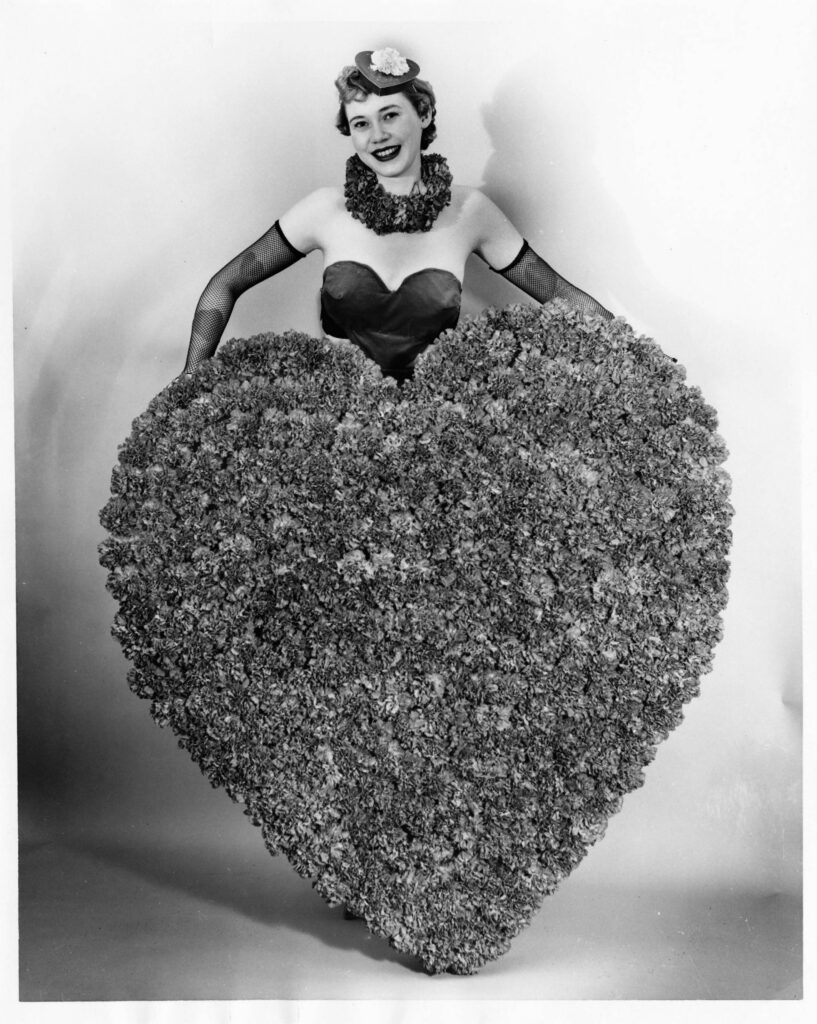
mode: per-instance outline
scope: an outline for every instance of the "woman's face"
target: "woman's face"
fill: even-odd
[[[431,121],[430,113],[420,117],[409,99],[402,92],[381,96],[371,94],[362,100],[354,100],[345,104],[352,142],[361,160],[379,176],[390,179],[409,176],[419,180],[421,169],[421,144],[422,130]]]

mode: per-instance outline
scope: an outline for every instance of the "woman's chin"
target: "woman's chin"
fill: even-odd
[[[370,155],[362,158],[363,162],[380,177],[387,178],[403,177],[411,173],[411,164],[406,158],[405,151],[401,148],[391,159],[381,161]]]
[[[380,162],[376,160],[370,165],[376,174],[385,177],[394,177],[408,172],[408,168],[403,160],[398,157],[389,161]]]

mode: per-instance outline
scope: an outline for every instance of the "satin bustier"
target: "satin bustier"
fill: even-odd
[[[321,292],[321,321],[324,331],[330,336],[349,339],[380,365],[384,374],[399,379],[411,377],[415,358],[446,329],[456,326],[460,311],[462,287],[460,281],[452,272],[438,268],[424,268],[409,275],[392,291],[369,265],[351,260],[342,260],[325,267]]]

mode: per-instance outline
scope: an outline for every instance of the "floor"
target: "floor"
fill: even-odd
[[[580,869],[550,898],[505,956],[471,977],[428,976],[414,959],[394,952],[384,941],[369,934],[363,922],[344,920],[342,910],[329,908],[283,859],[268,856],[255,829],[248,836],[210,842],[86,835],[23,843],[20,854],[20,1000],[25,1001],[296,999],[482,1000],[589,999],[801,999],[801,918],[799,901],[783,895],[733,891],[610,891]]]

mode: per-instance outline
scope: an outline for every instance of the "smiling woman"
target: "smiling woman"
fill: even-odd
[[[390,163],[398,154],[394,148],[402,143],[410,144],[412,154],[403,161],[403,167],[410,171],[413,180],[406,183],[405,192],[410,192],[420,177],[419,153],[416,144],[415,124],[418,120],[420,127],[419,150],[426,150],[436,136],[436,100],[431,84],[415,77],[405,84],[380,87],[379,91],[370,92],[361,84],[361,80],[372,88],[374,84],[363,77],[360,68],[356,65],[345,67],[335,83],[341,99],[336,125],[341,133],[347,136],[351,135],[356,149],[362,160],[378,172],[381,168],[372,164],[366,148],[370,145],[379,164],[385,164],[381,171],[393,178],[400,173],[400,168]],[[385,133],[388,147],[385,152],[378,148],[378,133]]]
[[[457,324],[466,259],[472,253],[542,304],[559,298],[580,311],[610,319],[612,314],[584,292],[567,282],[533,251],[516,228],[484,193],[473,187],[453,183],[445,157],[424,152],[436,135],[436,97],[430,84],[419,78],[419,65],[388,47],[356,54],[355,64],[344,67],[335,82],[341,102],[336,124],[341,133],[350,136],[355,153],[347,160],[345,188],[335,184],[316,190],[292,207],[258,240],[223,267],[209,282],[196,308],[185,372],[214,354],[238,295],[316,250],[323,255],[324,273],[321,301],[321,323],[328,338],[354,343],[388,375],[402,381],[412,376],[416,357],[446,329]]]
[[[435,136],[436,98],[414,63],[389,49],[361,52],[336,80],[341,105],[336,127],[353,143],[344,183],[312,191],[211,279],[198,304],[186,369],[137,421],[121,455],[103,522],[113,535],[101,556],[120,607],[114,631],[134,664],[130,684],[212,780],[245,806],[272,853],[282,852],[331,904],[343,904],[397,948],[418,955],[429,970],[469,974],[503,953],[542,901],[595,843],[696,690],[720,633],[731,509],[714,414],[672,360],[548,266],[491,200],[476,188],[454,183],[444,157],[424,152]],[[238,295],[314,251],[322,253],[321,322],[330,344],[293,333],[231,342],[211,360]],[[473,254],[549,308],[509,306],[458,326],[465,262]]]

